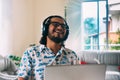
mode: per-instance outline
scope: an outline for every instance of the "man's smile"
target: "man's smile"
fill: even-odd
[[[64,32],[59,30],[54,30],[53,32],[61,34],[64,34]]]

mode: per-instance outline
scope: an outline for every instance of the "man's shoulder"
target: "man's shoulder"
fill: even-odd
[[[40,45],[29,46],[27,49],[27,50],[34,49],[44,48],[44,45],[38,44]]]
[[[73,51],[73,50],[69,48],[65,48],[65,52],[66,51],[70,53],[75,53],[75,51]]]
[[[38,52],[42,51],[43,48],[44,50],[44,45],[33,45],[35,46],[30,46],[25,50],[28,52],[33,52],[40,51]]]
[[[44,48],[44,46],[42,45],[36,45],[34,46],[30,46],[25,50],[24,54],[30,56],[30,57],[34,57],[34,55],[37,55],[41,53]]]

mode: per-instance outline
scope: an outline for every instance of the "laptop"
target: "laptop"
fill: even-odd
[[[86,64],[82,65],[68,65],[54,66],[47,66],[45,70],[45,80],[105,80],[105,76],[106,66],[101,64]]]

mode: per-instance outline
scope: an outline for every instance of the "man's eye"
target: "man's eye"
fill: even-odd
[[[60,24],[56,23],[52,24],[56,27],[60,26]]]
[[[55,27],[61,26],[62,28],[66,28],[66,25],[64,24],[59,23],[55,22],[50,23]]]
[[[66,28],[66,25],[62,24],[61,26],[64,28]]]

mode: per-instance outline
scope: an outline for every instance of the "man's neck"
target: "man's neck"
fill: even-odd
[[[55,54],[61,49],[61,44],[60,43],[56,43],[50,40],[47,40],[47,42],[46,46],[52,50]]]

